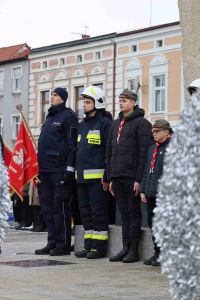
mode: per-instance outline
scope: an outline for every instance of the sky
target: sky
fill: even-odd
[[[82,33],[88,33],[91,37],[108,33],[128,31],[145,27],[177,21],[179,21],[178,0],[97,0],[58,0],[54,1],[50,0],[0,0],[0,47],[4,47],[23,43],[27,43],[32,48],[33,48],[80,39]]]

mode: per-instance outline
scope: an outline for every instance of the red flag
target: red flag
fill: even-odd
[[[22,122],[20,126],[19,132],[17,138],[17,140],[13,152],[11,161],[9,167],[10,186],[18,195],[23,202],[23,192],[24,186],[28,183],[35,177],[38,175],[38,168],[37,155],[35,149],[31,140],[25,127],[24,122]]]
[[[4,142],[4,161],[6,166],[7,166],[8,168],[11,161],[12,155],[12,151]]]

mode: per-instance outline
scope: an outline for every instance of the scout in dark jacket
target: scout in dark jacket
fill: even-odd
[[[153,124],[152,129],[153,135],[155,142],[149,149],[147,154],[145,168],[142,181],[141,188],[141,198],[142,202],[147,203],[148,217],[148,224],[151,229],[152,227],[153,211],[156,205],[156,199],[158,184],[160,178],[163,172],[163,163],[166,150],[171,138],[172,130],[168,121],[162,119],[157,121]],[[155,254],[150,258],[144,262],[146,265],[159,266],[159,261],[158,261],[160,250],[155,241],[154,236],[152,236],[153,241],[154,245]]]
[[[111,181],[110,186],[110,190],[115,196],[122,218],[122,226],[123,250],[116,255],[110,258],[110,261],[122,261],[126,263],[138,261],[138,247],[141,234],[141,213],[139,192],[140,190],[140,184],[145,164],[146,153],[149,146],[152,143],[151,138],[151,123],[144,118],[144,110],[140,109],[136,104],[137,99],[137,95],[126,89],[120,94],[119,100],[121,113],[118,120],[115,121],[111,129],[108,142],[106,159],[107,165],[108,179]]]
[[[86,115],[85,119],[80,123],[78,133],[78,141],[76,159],[76,168],[78,188],[78,196],[81,218],[84,228],[84,249],[75,253],[76,257],[87,257],[88,259],[105,258],[108,238],[108,215],[107,190],[108,186],[105,169],[105,160],[106,146],[112,118],[104,109],[103,92],[99,87],[91,86],[85,89],[82,95],[84,99],[84,112]]]
[[[71,218],[69,206],[69,203],[71,195],[72,183],[74,175],[77,129],[78,124],[76,114],[70,109],[65,106],[68,95],[67,91],[62,88],[56,88],[51,95],[51,107],[49,108],[47,117],[39,137],[38,146],[38,159],[41,182],[40,199],[42,212],[48,231],[48,243],[44,248],[35,250],[35,254],[39,255],[48,254],[52,256],[70,254],[71,242]]]

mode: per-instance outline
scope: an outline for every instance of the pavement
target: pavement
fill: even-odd
[[[166,276],[162,274],[159,267],[144,266],[143,262],[125,264],[120,262],[112,263],[106,258],[96,260],[80,259],[76,258],[73,253],[70,255],[57,257],[43,256],[36,256],[33,250],[45,246],[47,233],[37,233],[12,229],[8,229],[5,240],[2,243],[2,253],[0,256],[0,300],[69,300],[77,300],[81,299],[88,300],[170,300],[168,282]]]

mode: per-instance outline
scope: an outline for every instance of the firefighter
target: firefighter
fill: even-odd
[[[66,108],[66,103],[68,96],[67,90],[59,87],[54,89],[51,95],[51,107],[49,108],[46,120],[42,128],[38,143],[38,159],[41,182],[40,195],[41,208],[44,219],[47,226],[48,236],[48,241],[46,246],[40,249],[35,250],[35,255],[44,255],[57,256],[70,254],[71,248],[71,225],[70,202],[72,191],[72,183],[74,179],[74,173],[77,132],[78,123],[76,115],[70,108]]]
[[[108,196],[107,192],[108,186],[105,167],[105,156],[107,140],[112,120],[111,114],[105,110],[103,90],[95,86],[89,86],[83,91],[82,96],[84,100],[84,112],[86,116],[79,126],[78,133],[76,163],[76,171],[78,191],[78,199],[81,218],[84,229],[84,250],[75,252],[75,256],[79,257],[85,257],[89,259],[95,259],[105,257],[106,253],[108,237]]]

